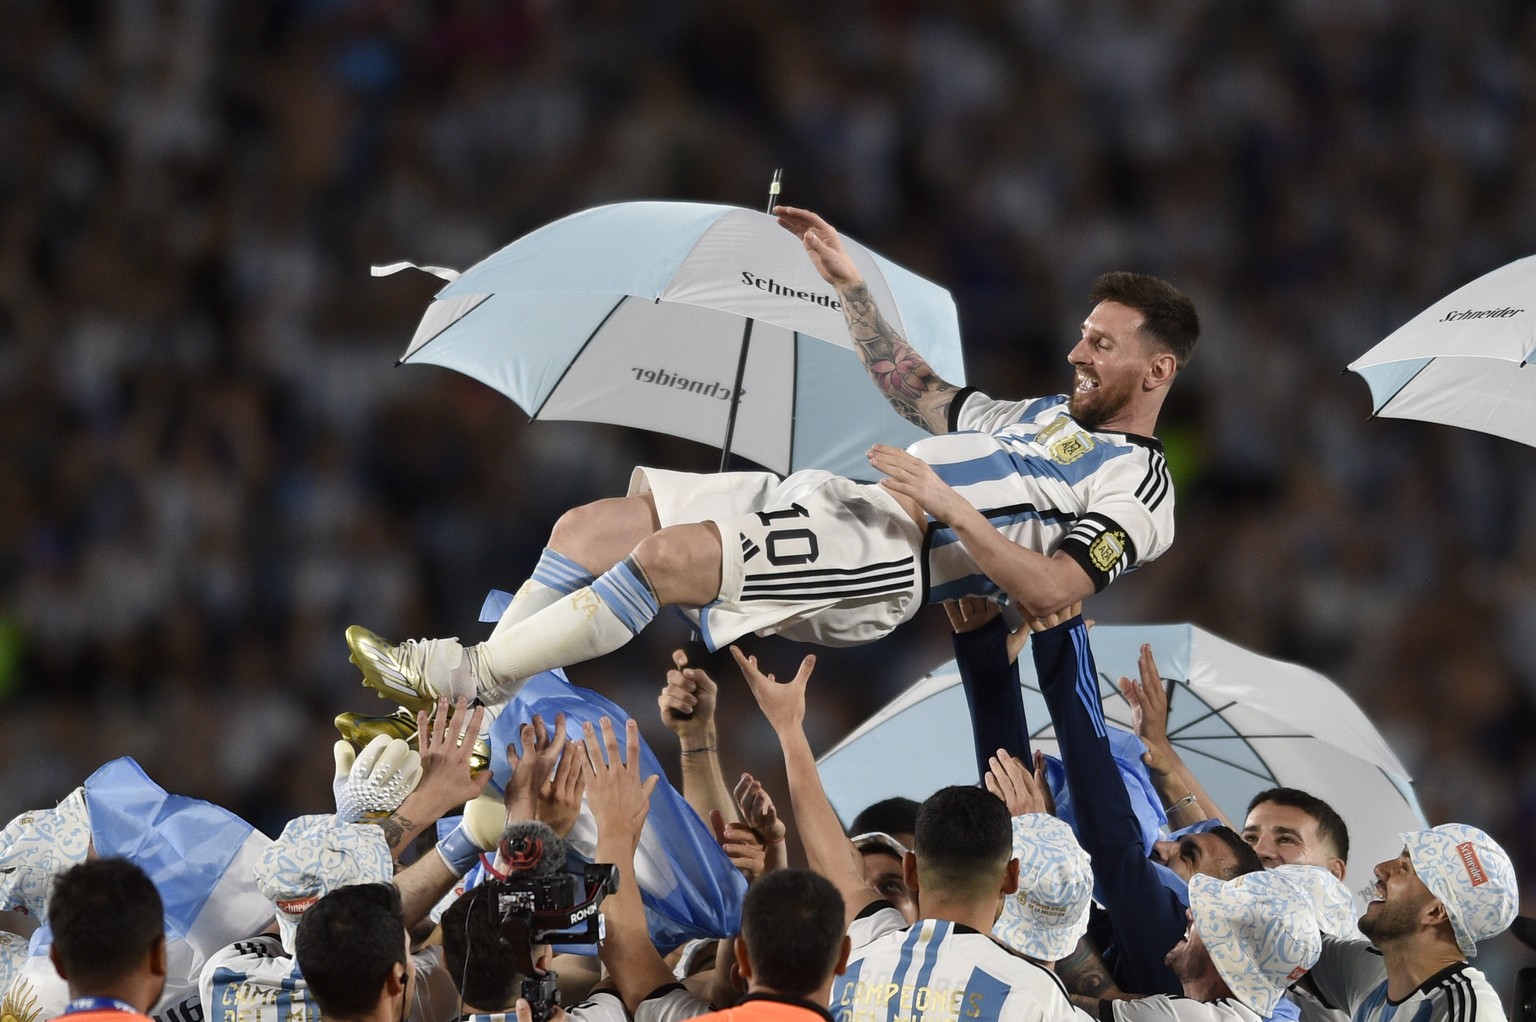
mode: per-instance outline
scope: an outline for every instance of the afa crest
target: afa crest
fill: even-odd
[[[1060,464],[1067,465],[1074,462],[1095,448],[1096,444],[1092,437],[1084,432],[1061,438],[1049,447],[1051,459]]]
[[[1109,572],[1115,567],[1124,555],[1128,536],[1121,530],[1110,530],[1102,533],[1091,543],[1088,549],[1089,557],[1094,566],[1100,571]]]

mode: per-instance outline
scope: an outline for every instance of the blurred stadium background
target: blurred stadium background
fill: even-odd
[[[11,0],[0,42],[0,186],[0,513],[0,818],[59,799],[108,757],[131,753],[168,789],[221,802],[274,834],[291,815],[328,806],[333,713],[384,706],[357,686],[340,630],[359,621],[390,635],[482,635],[473,618],[486,588],[520,583],[561,508],[622,490],[632,463],[711,470],[713,452],[650,434],[566,424],[530,424],[510,402],[461,376],[427,367],[392,368],[434,287],[425,275],[370,279],[368,265],[403,258],[463,267],[537,225],[595,203],[647,197],[759,205],[773,167],[785,167],[786,198],[955,291],[972,383],[1003,396],[1061,390],[1088,282],[1104,268],[1136,268],[1172,278],[1198,300],[1206,335],[1163,420],[1179,488],[1179,538],[1171,553],[1091,604],[1101,622],[1192,621],[1240,643],[1323,670],[1352,692],[1411,768],[1428,817],[1484,825],[1536,882],[1536,450],[1452,428],[1370,418],[1366,387],[1341,367],[1418,310],[1464,282],[1536,247],[1536,7],[1526,2],[1019,0],[813,2],[390,0]],[[948,652],[938,610],[878,646],[826,658],[815,682],[813,741],[824,749]],[[680,625],[573,675],[639,715],[665,760],[671,747],[651,708]],[[778,777],[776,748],[734,672],[721,671],[727,766]],[[1499,978],[1531,956],[1506,939],[1480,961]],[[782,671],[795,652],[763,647]]]

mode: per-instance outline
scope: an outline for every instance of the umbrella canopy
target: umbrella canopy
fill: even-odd
[[[1165,682],[1170,686],[1169,733],[1180,754],[1228,816],[1240,823],[1250,797],[1267,787],[1286,786],[1306,790],[1329,802],[1347,822],[1351,841],[1349,880],[1352,890],[1370,879],[1372,865],[1401,852],[1401,832],[1427,826],[1405,769],[1355,703],[1329,679],[1307,668],[1261,656],[1189,624],[1152,626],[1097,626],[1090,633],[1107,721],[1130,729],[1130,709],[1115,684],[1121,676],[1136,678],[1140,644],[1150,643]],[[968,709],[953,662],[924,677],[821,758],[818,769],[834,806],[846,821],[875,800],[900,794],[920,799],[943,785],[976,783],[974,759],[954,748],[969,731]],[[1027,647],[1019,662],[1027,715],[1036,747],[1060,754]]]
[[[1467,284],[1426,309],[1348,366],[1369,384],[1375,415],[1418,419],[1477,430],[1536,446],[1536,368],[1528,365],[1536,355],[1536,255],[1510,263]]]
[[[836,292],[817,275],[800,242],[767,214],[738,207],[678,202],[628,202],[589,209],[558,220],[519,239],[460,274],[430,268],[451,280],[428,308],[401,362],[426,362],[460,371],[506,394],[533,417],[609,423],[643,428],[720,446],[730,450],[780,473],[818,467],[860,479],[874,477],[863,454],[873,441],[904,445],[927,434],[892,411],[854,353]],[[845,238],[846,246],[885,317],[947,381],[964,380],[956,310],[949,292]],[[740,366],[741,391],[734,425],[730,415]]]

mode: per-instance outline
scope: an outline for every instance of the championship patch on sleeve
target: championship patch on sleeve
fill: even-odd
[[[1126,553],[1127,535],[1123,530],[1111,529],[1101,533],[1089,544],[1088,553],[1090,560],[1098,570],[1108,573],[1114,570]]]

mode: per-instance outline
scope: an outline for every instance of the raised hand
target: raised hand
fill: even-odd
[[[590,764],[591,776],[587,783],[587,800],[597,823],[600,839],[605,830],[626,835],[632,849],[637,843],[649,810],[649,798],[659,779],[656,774],[641,780],[638,724],[632,719],[626,722],[625,750],[622,756],[611,720],[604,716],[596,729],[590,721],[583,724],[585,752]]]
[[[672,652],[674,667],[667,672],[666,683],[658,697],[658,705],[663,723],[676,734],[684,750],[715,742],[714,719],[718,693],[717,683],[702,669],[689,666],[686,653],[679,649]]]
[[[1027,764],[1001,748],[989,760],[990,768],[984,779],[985,787],[1005,803],[1011,816],[1048,812],[1048,790],[1044,784],[1043,770],[1032,773]]]
[[[1150,748],[1164,749],[1169,741],[1167,733],[1168,707],[1167,692],[1159,673],[1149,644],[1142,644],[1138,663],[1140,679],[1135,681],[1122,677],[1119,681],[1119,688],[1131,707],[1133,732]]]
[[[817,214],[806,210],[780,205],[772,208],[778,223],[801,240],[813,264],[824,280],[836,287],[861,284],[863,278],[843,245],[835,229]]]
[[[796,676],[787,683],[779,684],[772,673],[764,674],[759,667],[756,656],[746,656],[737,646],[731,645],[731,652],[765,716],[776,732],[782,736],[786,731],[798,730],[802,727],[805,713],[805,694],[808,681],[814,670],[816,659],[814,654],[804,657]]]
[[[426,710],[418,713],[418,730],[422,776],[414,794],[430,799],[430,804],[438,811],[433,819],[479,795],[490,779],[491,771],[472,772],[470,762],[485,713],[484,706],[470,707],[461,696],[454,704],[451,712],[446,698],[439,699],[435,718],[428,722]]]

